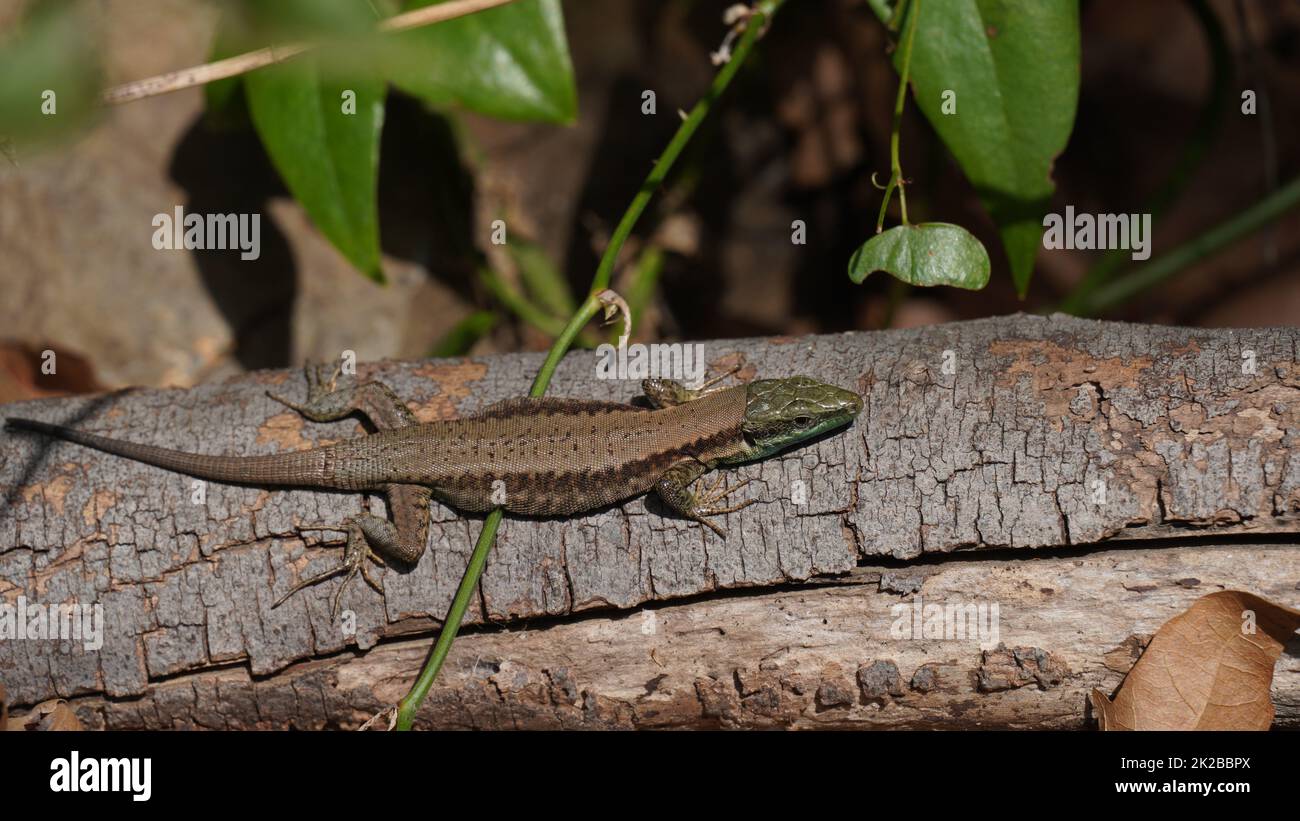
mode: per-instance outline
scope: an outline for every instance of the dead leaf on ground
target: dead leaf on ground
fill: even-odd
[[[7,725],[0,725],[3,729],[12,730],[56,731],[75,731],[84,729],[70,705],[61,699],[54,699],[37,705],[27,715],[13,718]]]
[[[1124,681],[1114,701],[1095,688],[1090,696],[1102,730],[1268,730],[1275,714],[1270,692],[1274,667],[1284,647],[1300,624],[1300,612],[1241,591],[1222,591],[1198,598],[1187,610],[1166,622],[1157,632]]]
[[[54,346],[41,347],[28,345],[14,340],[0,340],[0,403],[4,403],[44,397],[86,393],[104,390],[103,386],[97,381],[92,364],[87,358]]]

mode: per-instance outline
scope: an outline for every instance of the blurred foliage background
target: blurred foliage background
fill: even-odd
[[[359,39],[261,74],[99,110],[89,104],[100,85],[130,81],[283,40],[347,37],[383,16],[424,3],[377,0],[360,15],[356,3],[243,3],[194,0],[0,1],[0,111],[56,83],[63,116],[0,123],[0,278],[3,288],[0,401],[31,396],[41,350],[54,349],[68,365],[58,391],[130,384],[187,385],[244,369],[285,366],[354,349],[361,359],[543,349],[589,281],[608,235],[686,110],[708,85],[728,3],[702,0],[565,0],[562,20],[531,0],[527,19],[478,16],[401,34]],[[998,233],[975,189],[911,99],[901,122],[909,217],[960,224],[984,242],[993,274],[983,291],[910,288],[881,275],[854,286],[845,274],[849,258],[875,227],[880,195],[871,178],[886,179],[896,80],[890,34],[864,0],[788,0],[748,65],[692,143],[630,242],[614,284],[637,308],[636,340],[701,339],[903,327],[1067,305],[1103,253],[1040,249],[1024,301],[1018,297]],[[1247,0],[1083,0],[1079,12],[1082,61],[1073,131],[1055,166],[1051,209],[1099,213],[1157,212],[1153,260],[1239,215],[1300,174],[1300,149],[1294,136],[1300,102],[1300,6]],[[1274,223],[1179,268],[1156,286],[1106,308],[1105,316],[1150,322],[1248,326],[1300,323],[1300,216],[1288,211]],[[293,171],[305,155],[301,117],[337,99],[338,83],[356,87],[369,124],[346,137],[380,158],[373,179]],[[247,262],[231,251],[155,251],[152,217],[180,205],[189,213],[261,213],[261,257]],[[350,185],[376,189],[374,210],[321,210]],[[476,59],[496,60],[497,72],[466,72]],[[1242,114],[1241,93],[1257,94],[1256,114]],[[507,226],[507,244],[491,243],[495,220]],[[806,243],[790,242],[796,220],[805,224]],[[655,92],[655,113],[642,113],[646,90]]]

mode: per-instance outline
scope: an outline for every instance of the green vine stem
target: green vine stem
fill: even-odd
[[[613,233],[596,271],[591,290],[595,293],[608,287],[621,249],[651,198],[663,181],[674,162],[713,107],[714,103],[728,86],[772,16],[784,0],[764,0],[756,4],[747,20],[745,31],[735,47],[732,57],[716,75],[708,91],[697,103],[683,121],[633,199]]]
[[[543,396],[557,366],[575,339],[590,320],[621,300],[608,287],[620,250],[652,196],[689,140],[733,78],[783,0],[762,0],[753,7],[731,58],[716,75],[708,91],[683,121],[666,149],[657,161],[620,221],[601,258],[588,297],[557,338],[532,385],[529,396]],[[502,508],[497,508],[488,514],[437,640],[415,683],[397,706],[394,727],[399,730],[408,730],[444,663],[478,583],[503,516]]]
[[[1118,306],[1144,291],[1159,284],[1176,273],[1208,257],[1242,237],[1272,222],[1289,210],[1300,204],[1300,177],[1297,177],[1267,197],[1241,212],[1231,219],[1198,236],[1194,239],[1097,290],[1080,308],[1080,315],[1096,315]]]
[[[891,172],[889,181],[885,188],[876,226],[876,234],[882,231],[887,208],[892,198],[893,191],[897,189],[899,195],[901,221],[903,225],[909,224],[906,205],[905,182],[902,175],[899,149],[902,118],[906,97],[912,52],[920,9],[921,0],[912,0],[908,3],[906,29],[903,38],[902,64],[890,140]]]
[[[488,514],[467,565],[465,573],[450,606],[442,629],[427,661],[416,681],[398,705],[396,728],[405,731],[411,727],[416,712],[425,699],[441,668],[461,626],[466,611],[476,589],[504,514],[503,508],[496,508]],[[606,308],[610,292],[606,291],[589,297],[557,338],[531,387],[529,395],[536,398],[543,395],[555,370],[567,349],[589,321]]]

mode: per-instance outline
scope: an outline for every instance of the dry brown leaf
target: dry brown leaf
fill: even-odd
[[[1124,681],[1113,701],[1095,688],[1090,696],[1102,730],[1268,730],[1275,715],[1270,693],[1274,667],[1284,647],[1300,624],[1300,612],[1241,591],[1222,591],[1198,598],[1187,610],[1163,624]]]
[[[84,729],[71,706],[60,700],[39,724],[38,729],[45,731],[78,731]]]
[[[94,392],[104,388],[96,380],[93,366],[86,358],[52,345],[34,346],[3,338],[0,342],[0,403],[11,402],[42,397]],[[58,365],[52,369],[48,367],[52,362]],[[47,359],[52,353],[53,359]]]
[[[38,704],[27,715],[13,718],[5,729],[12,730],[56,731],[75,731],[84,729],[72,708],[63,699],[55,699]]]

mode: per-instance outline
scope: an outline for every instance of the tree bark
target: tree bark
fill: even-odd
[[[571,520],[506,519],[467,623],[492,623],[460,638],[420,721],[427,726],[1087,726],[1087,690],[1113,690],[1151,633],[1200,594],[1236,587],[1294,607],[1298,602],[1300,506],[1300,330],[1200,330],[1017,316],[905,331],[703,343],[708,361],[739,364],[744,379],[805,373],[862,392],[867,408],[850,431],[735,472],[761,502],[728,517],[725,542],[641,499]],[[5,433],[0,468],[0,591],[4,603],[98,603],[106,622],[99,651],[51,641],[0,640],[0,681],[19,708],[54,697],[69,698],[89,727],[352,727],[402,696],[418,669],[459,579],[481,521],[434,504],[428,551],[414,569],[384,571],[385,596],[357,583],[345,592],[342,623],[329,619],[336,579],[296,595],[274,611],[269,605],[296,580],[336,562],[340,552],[303,544],[294,523],[341,519],[364,504],[359,495],[196,484],[192,479],[67,444]],[[263,397],[267,388],[297,396],[305,389],[297,372],[261,372],[185,391],[142,391],[7,405],[4,413],[72,424],[111,435],[207,453],[274,453],[355,435],[357,424],[314,425]],[[479,359],[362,365],[358,377],[388,382],[425,420],[451,417],[524,392],[542,357],[515,355]],[[920,603],[997,606],[998,634],[947,638],[906,635],[896,621]],[[550,393],[625,401],[638,391],[634,382],[597,379],[593,353],[567,357]],[[1280,726],[1300,725],[1300,672],[1293,646],[1278,665],[1273,691]]]

